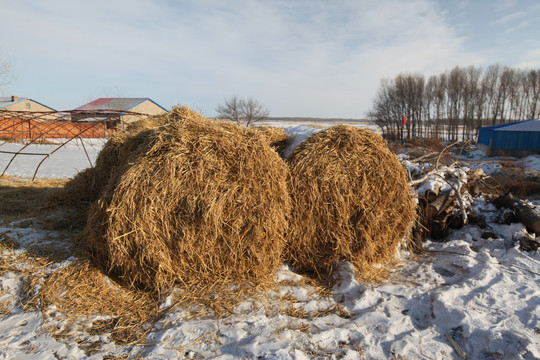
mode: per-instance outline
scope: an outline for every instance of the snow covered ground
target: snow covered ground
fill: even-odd
[[[24,144],[0,142],[0,174],[5,171],[5,174],[20,177],[28,177],[32,178],[41,161],[45,159],[37,171],[37,178],[69,178],[93,164],[98,153],[104,143],[104,139],[85,139],[83,145],[80,140],[75,140],[68,143],[60,149],[60,145],[67,140],[58,140],[58,143],[46,145],[30,145],[23,149]],[[16,156],[6,152],[17,152],[22,150],[20,154]],[[48,157],[46,156],[54,151],[56,151]]]
[[[203,359],[459,359],[468,356],[472,359],[540,359],[540,253],[521,251],[513,241],[517,235],[526,233],[525,227],[518,223],[507,225],[501,223],[502,212],[480,196],[472,201],[475,211],[484,216],[494,235],[486,240],[481,237],[482,230],[473,224],[451,231],[447,242],[425,242],[426,255],[416,257],[402,250],[401,264],[383,284],[360,284],[354,278],[354,271],[349,263],[342,263],[340,279],[329,295],[319,293],[285,263],[276,274],[277,287],[260,298],[248,300],[238,305],[230,315],[217,319],[212,316],[190,317],[187,311],[180,308],[172,310],[151,328],[145,345],[116,345],[107,334],[92,334],[83,329],[72,330],[71,336],[55,336],[44,328],[62,328],[65,324],[51,315],[56,309],[47,309],[48,316],[44,316],[41,311],[23,307],[19,299],[25,283],[23,276],[13,271],[0,272],[0,301],[9,305],[0,314],[0,359],[79,359],[130,358],[169,359],[174,358]],[[0,236],[17,241],[21,248],[4,251],[3,257],[20,255],[36,246],[68,247],[71,240],[68,231],[48,231],[36,221],[26,219],[1,225]],[[70,177],[87,165],[86,156],[80,146],[72,145],[48,158],[38,173],[39,177]],[[27,156],[13,162],[7,174],[32,177],[34,169]],[[515,164],[539,171],[540,157],[534,155]],[[299,144],[313,129],[296,127],[288,130]],[[68,265],[74,258],[44,265],[44,272]],[[6,164],[6,154],[0,154],[0,164]],[[14,144],[3,144],[0,150],[9,148]],[[42,147],[38,146],[31,151],[43,152]],[[99,150],[95,145],[92,161]],[[90,352],[88,344],[97,344]]]
[[[299,126],[308,126],[314,128],[322,129],[336,125],[343,124],[368,129],[374,132],[380,133],[381,129],[373,122],[369,120],[349,119],[318,119],[300,118],[295,120],[289,119],[283,119],[265,120],[257,122],[257,126],[271,126],[283,128],[287,128]]]

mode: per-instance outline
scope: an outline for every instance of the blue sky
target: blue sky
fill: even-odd
[[[99,97],[150,97],[168,109],[175,104],[188,105],[208,116],[214,116],[216,106],[229,96],[252,97],[269,107],[272,116],[298,116],[360,118],[369,110],[381,78],[391,78],[400,73],[438,74],[455,66],[498,64],[540,69],[540,0],[437,0],[336,0],[332,1],[310,0],[231,0],[227,1],[207,0],[179,1],[168,0],[18,1],[0,0],[0,55],[10,59],[16,80],[0,89],[0,94],[29,97],[60,110],[72,109]]]

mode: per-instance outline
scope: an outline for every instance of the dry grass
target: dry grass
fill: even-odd
[[[388,149],[381,137],[368,131],[347,126],[339,125],[313,135],[298,147],[289,158],[291,176],[290,187],[293,209],[288,237],[287,259],[299,270],[315,273],[319,279],[330,280],[339,261],[346,260],[354,264],[361,279],[369,281],[377,279],[386,274],[388,265],[393,262],[399,243],[408,236],[416,215],[416,207],[402,167],[398,160]]]
[[[51,263],[49,259],[37,256],[29,252],[23,251],[17,251],[20,247],[19,243],[5,233],[0,233],[0,275],[4,275],[6,272],[10,272],[21,277],[22,283],[29,284],[33,278],[36,279],[43,275],[46,271],[47,266]],[[15,294],[0,285],[0,316],[11,314],[14,305],[19,302],[23,303],[27,302],[32,290],[28,287],[22,289],[20,293]]]
[[[444,149],[445,145],[441,139],[435,138],[416,137],[401,141],[399,140],[395,140],[390,142],[390,149],[395,153],[402,150],[407,149],[415,149],[419,156],[425,155],[429,153],[440,153]],[[414,152],[412,155],[414,156]]]
[[[224,287],[234,283],[257,284],[266,282],[280,263],[290,210],[290,203],[286,181],[288,174],[287,166],[269,144],[268,138],[260,131],[207,120],[187,108],[175,108],[171,120],[153,133],[151,143],[145,153],[131,159],[128,164],[119,163],[117,175],[111,178],[100,199],[91,208],[86,229],[83,236],[95,262],[106,272],[114,275],[125,285],[156,291],[169,290],[174,283],[197,288],[219,284]]]
[[[4,275],[6,272],[13,271],[20,272],[21,268],[18,263],[20,262],[20,257],[15,255],[14,250],[18,248],[19,244],[5,233],[1,233],[0,236],[1,241],[0,242],[0,275]]]
[[[77,261],[67,266],[59,269],[45,277],[34,278],[31,288],[36,288],[35,284],[40,284],[42,289],[29,300],[30,305],[46,310],[49,305],[53,305],[68,318],[68,323],[75,324],[86,317],[95,316],[101,316],[106,318],[91,322],[87,331],[91,334],[111,333],[112,340],[119,344],[134,343],[142,343],[147,333],[151,327],[144,325],[157,320],[163,311],[159,311],[157,299],[146,293],[138,291],[133,291],[117,285],[109,279],[98,269],[88,261]],[[55,336],[63,336],[56,331]]]
[[[300,304],[301,306],[295,306],[294,302],[290,302],[292,300],[284,298],[286,299],[281,299],[283,304],[284,304],[282,308],[277,311],[279,313],[283,315],[299,319],[306,319],[306,320],[323,317],[334,314],[344,319],[351,319],[351,314],[347,309],[343,307],[338,304],[334,304],[334,305],[325,309],[320,309],[311,311],[307,311],[302,307],[305,304]]]
[[[84,234],[92,233],[90,226],[101,226],[102,236],[131,224],[122,221],[135,214],[144,216],[133,219],[145,225],[151,215],[150,227],[145,230],[156,235],[147,242],[143,236],[112,238],[113,244],[104,250],[106,258],[99,258],[99,246],[112,239],[104,237],[89,246],[98,262],[107,273],[111,270],[122,283],[154,290],[178,280],[185,286],[176,290],[171,308],[180,304],[193,317],[231,315],[236,304],[265,286],[280,261],[290,208],[286,182],[288,167],[270,147],[285,140],[286,136],[280,129],[244,129],[232,125],[214,124],[185,108],[176,108],[167,116],[137,123],[111,139],[100,153],[94,169],[88,169],[67,184],[61,195],[59,191],[66,181],[52,180],[30,182],[23,179],[4,177],[1,183],[5,201],[0,207],[0,219],[16,220],[49,213],[68,205],[85,210],[77,215],[83,217],[92,201],[99,215],[111,219],[110,223],[91,223]],[[92,334],[112,333],[112,341],[119,343],[141,343],[152,326],[169,308],[158,310],[159,294],[119,286],[84,258],[88,254],[78,253],[82,259],[50,273],[50,257],[37,255],[50,252],[47,244],[21,253],[13,253],[19,243],[2,233],[0,245],[3,256],[0,262],[0,272],[13,271],[21,275],[25,285],[19,297],[26,310],[40,309],[47,315],[52,304],[70,325],[63,329],[49,328],[58,338],[73,336],[74,327],[84,327],[87,317],[98,316],[102,319],[89,322],[86,331]],[[183,271],[181,279],[177,273],[164,275],[161,269],[152,274],[155,263],[181,259],[174,269]],[[11,302],[3,295],[0,310],[8,314]],[[147,201],[160,206],[161,213],[152,207],[139,211],[139,206]],[[121,246],[131,246],[136,256],[132,259]],[[130,192],[131,184],[138,183],[142,175],[141,186]],[[130,214],[117,217],[123,205]],[[111,217],[112,206],[101,213],[104,203],[115,207]],[[128,278],[132,271],[142,270],[135,278]],[[154,231],[166,221],[172,221],[159,231]],[[110,263],[110,248],[117,259]],[[123,198],[127,192],[129,200],[124,203]],[[44,220],[35,224],[44,226]],[[136,279],[148,280],[145,284]],[[149,194],[158,198],[146,198]]]
[[[265,138],[267,142],[278,154],[282,155],[289,143],[290,138],[286,132],[281,128],[274,127],[268,126],[261,126],[252,128],[262,133]]]
[[[88,168],[78,173],[75,177],[65,184],[64,190],[54,200],[57,204],[70,206],[75,212],[72,217],[77,231],[85,227],[91,205],[97,201],[103,193],[107,191],[107,186],[115,186],[124,172],[131,166],[137,157],[146,152],[154,138],[154,134],[159,127],[170,121],[175,115],[174,111],[163,116],[151,116],[131,123],[124,131],[116,133],[108,140],[99,153],[93,168]]]
[[[39,256],[31,252],[25,251],[14,251],[20,248],[20,244],[5,233],[0,233],[0,276],[7,272],[11,272],[22,275],[26,277],[30,277],[34,274],[42,273],[43,270],[51,263],[50,259],[45,256]]]
[[[23,285],[19,294],[13,294],[0,289],[0,316],[10,314],[15,302],[19,302],[28,310],[32,311],[41,308],[45,313],[48,305],[55,305],[75,322],[77,317],[92,315],[108,316],[115,320],[114,326],[108,328],[112,333],[113,339],[119,342],[140,341],[144,335],[142,324],[149,321],[158,314],[156,302],[150,295],[141,292],[135,293],[115,285],[98,270],[85,262],[78,262],[49,274],[52,260],[64,260],[67,256],[56,256],[58,252],[69,252],[68,257],[74,254],[69,246],[48,243],[35,244],[21,251],[18,241],[7,233],[0,233],[0,275],[10,271],[20,277]],[[32,224],[39,226],[56,227],[45,216],[53,211],[60,209],[55,201],[61,194],[66,180],[50,179],[32,181],[14,177],[5,176],[0,179],[0,219],[7,221],[15,221],[37,216],[37,221]]]
[[[0,219],[5,222],[9,222],[37,216],[42,214],[55,206],[48,201],[51,197],[55,196],[61,192],[66,180],[58,179],[46,179],[31,181],[28,179],[13,177],[5,175],[0,178]]]

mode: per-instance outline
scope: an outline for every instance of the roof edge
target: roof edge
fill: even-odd
[[[33,99],[29,98],[26,99],[29,100],[30,100],[38,104],[48,108],[54,111],[59,111],[49,106],[45,105],[44,104],[37,101]]]
[[[144,100],[138,103],[127,109],[125,110],[127,111],[143,103],[148,100],[164,110],[168,112],[170,110],[168,110],[150,98],[145,98]]]
[[[19,103],[25,101],[29,100],[40,105],[45,107],[53,111],[57,112],[58,110],[55,109],[42,103],[35,100],[31,98],[19,98],[19,100],[12,102],[10,102],[5,105],[0,105],[0,108],[4,108],[11,105]]]
[[[1,106],[0,107],[6,107],[10,105],[14,104],[27,100],[29,100],[29,98],[20,98],[16,101],[13,101],[9,102],[5,105]]]

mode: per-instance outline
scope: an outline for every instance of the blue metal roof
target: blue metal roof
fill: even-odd
[[[534,120],[530,120],[516,123],[506,124],[509,126],[503,126],[493,130],[498,131],[529,131],[540,132],[540,119],[532,119]]]
[[[523,150],[540,151],[540,119],[531,120],[480,128],[479,133],[478,142],[494,149]]]

